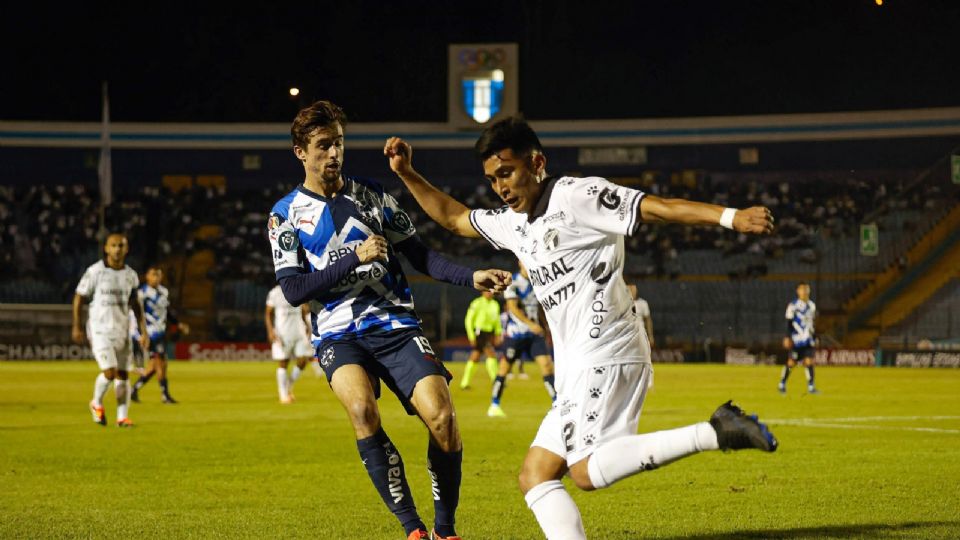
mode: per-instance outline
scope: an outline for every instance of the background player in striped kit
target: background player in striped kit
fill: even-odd
[[[778,387],[779,392],[785,393],[787,380],[793,367],[799,362],[803,364],[807,381],[807,392],[811,394],[817,394],[814,378],[814,366],[816,350],[816,337],[814,324],[816,315],[816,305],[810,298],[810,287],[808,283],[802,282],[796,286],[797,298],[788,303],[785,314],[786,322],[786,335],[783,340],[783,346],[788,352],[788,356]]]
[[[310,334],[306,320],[310,313],[308,303],[297,307],[293,306],[284,297],[281,289],[278,284],[267,294],[264,317],[268,339],[272,345],[272,357],[277,362],[276,377],[280,404],[291,404],[295,399],[293,387],[314,352],[309,341]],[[295,361],[293,368],[288,370],[288,365],[291,358]]]
[[[117,425],[122,428],[134,425],[128,417],[129,371],[132,361],[131,342],[128,331],[128,310],[132,309],[141,332],[140,343],[145,350],[149,345],[149,339],[140,302],[136,293],[138,281],[137,273],[124,263],[129,247],[127,238],[123,234],[110,234],[106,239],[103,247],[104,257],[86,269],[76,289],[72,309],[73,320],[71,337],[75,343],[82,344],[87,336],[100,371],[95,381],[93,398],[88,405],[94,422],[106,426],[106,416],[103,405],[103,397],[113,381],[117,402]],[[89,301],[89,310],[85,333],[81,322],[81,305]]]
[[[168,323],[177,324],[179,332],[185,335],[190,333],[189,325],[184,322],[179,322],[170,307],[169,292],[162,284],[163,270],[157,265],[151,265],[145,275],[145,283],[138,288],[138,298],[142,301],[149,340],[148,348],[139,350],[139,354],[143,357],[149,356],[149,366],[140,376],[134,386],[130,397],[132,401],[139,402],[139,391],[156,373],[161,391],[162,402],[168,404],[177,403],[169,393],[168,372],[168,365],[165,346]],[[140,333],[134,324],[134,343],[137,347]]]
[[[512,282],[504,292],[506,323],[504,334],[503,350],[504,356],[501,360],[498,373],[493,386],[491,404],[488,410],[488,416],[497,417],[506,416],[500,405],[506,385],[506,380],[513,363],[523,357],[533,359],[540,367],[545,388],[551,400],[557,399],[554,384],[554,369],[552,357],[546,341],[546,330],[540,323],[540,305],[536,298],[525,266],[520,262],[518,272],[514,274]]]

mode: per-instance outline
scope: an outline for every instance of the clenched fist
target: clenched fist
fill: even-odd
[[[388,244],[384,237],[377,235],[372,235],[365,240],[355,251],[362,265],[377,260],[386,261]]]
[[[774,228],[774,219],[770,210],[765,207],[759,206],[737,211],[734,217],[733,225],[735,230],[742,233],[763,234],[769,234],[773,232]]]

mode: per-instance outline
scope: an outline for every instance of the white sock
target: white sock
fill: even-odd
[[[96,405],[102,406],[103,398],[109,387],[112,381],[106,378],[102,372],[98,374],[98,375],[95,381],[93,400]]]
[[[622,437],[605,443],[594,451],[587,464],[591,482],[595,488],[605,488],[622,479],[645,470],[652,470],[682,458],[702,451],[719,449],[715,430],[707,421],[690,426],[640,435]]]
[[[302,371],[300,367],[295,365],[292,370],[290,377],[290,387],[292,388],[293,383],[300,377]]]
[[[808,383],[809,384],[812,378],[811,375],[811,370],[809,366],[805,366],[804,370],[805,372],[805,376]]]
[[[128,418],[128,408],[129,382],[128,380],[121,380],[117,379],[115,386],[115,391],[117,402],[117,420],[119,421]]]
[[[547,540],[586,540],[586,537],[579,510],[560,480],[552,480],[536,485],[524,496],[528,506],[534,514]]]
[[[276,373],[279,395],[281,400],[284,400],[288,398],[288,386],[287,369],[278,366]]]

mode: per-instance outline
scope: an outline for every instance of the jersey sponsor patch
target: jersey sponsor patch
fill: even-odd
[[[281,249],[285,251],[296,251],[299,244],[299,241],[296,234],[290,230],[281,232],[278,238],[278,243]]]

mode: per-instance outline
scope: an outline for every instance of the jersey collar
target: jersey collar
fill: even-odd
[[[346,190],[351,179],[346,176],[342,176],[343,183],[340,189],[336,192],[334,197],[327,197],[320,194],[309,189],[302,183],[297,186],[297,190],[310,197],[326,202],[340,197]]]
[[[531,223],[540,217],[544,215],[548,208],[553,189],[559,177],[551,176],[544,180],[545,184],[546,184],[533,210],[527,215],[528,223]]]

